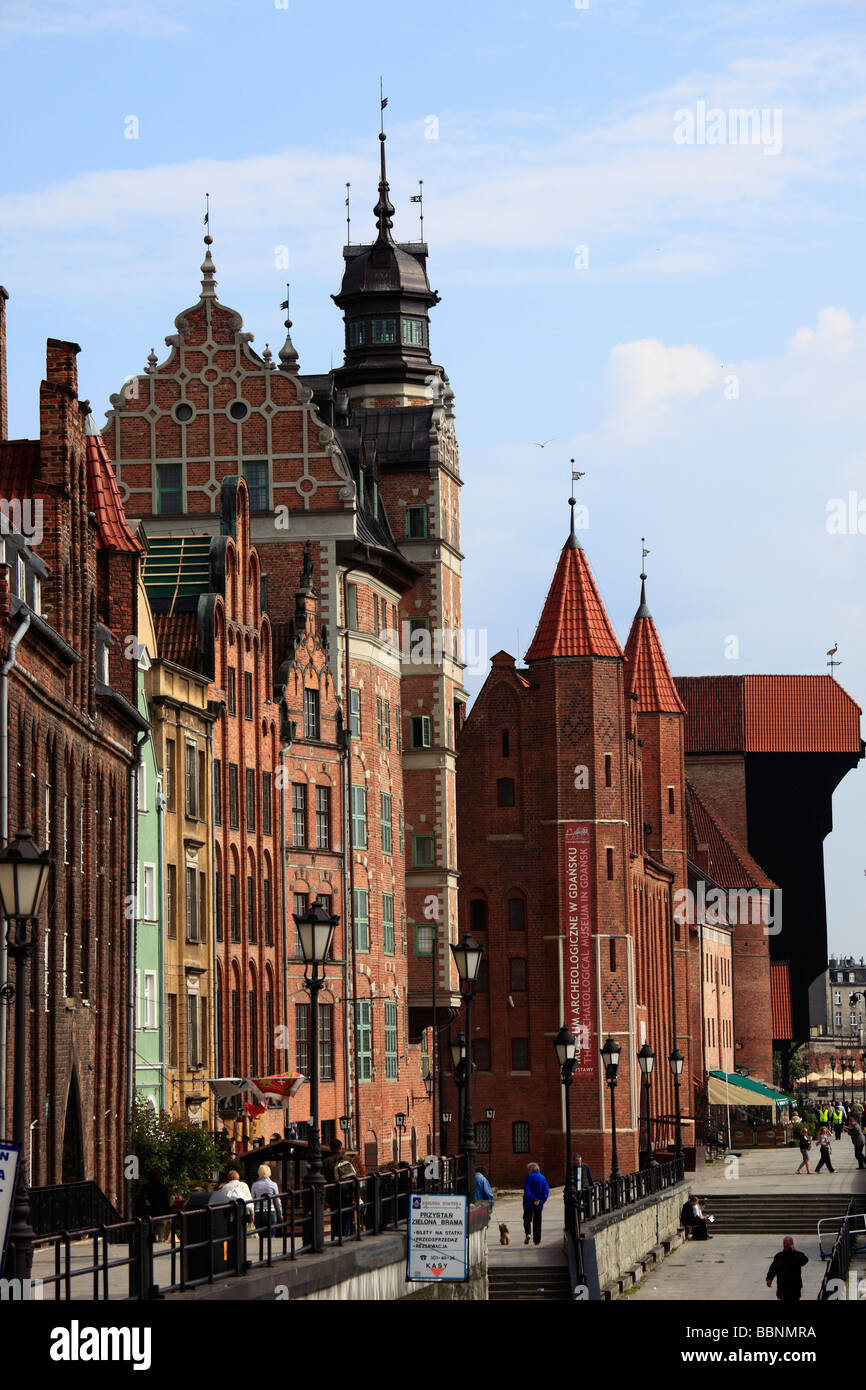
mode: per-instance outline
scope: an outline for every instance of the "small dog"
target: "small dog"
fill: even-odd
[[[499,1223],[500,1241],[500,1245],[510,1245],[510,1236],[509,1227],[504,1223]]]

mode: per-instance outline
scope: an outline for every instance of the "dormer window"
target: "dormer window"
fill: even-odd
[[[372,343],[377,344],[397,344],[397,319],[390,318],[388,319],[373,319],[371,323],[372,335]]]

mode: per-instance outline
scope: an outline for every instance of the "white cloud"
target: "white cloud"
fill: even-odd
[[[690,399],[718,384],[720,363],[713,353],[695,346],[667,346],[657,339],[646,339],[615,345],[611,350],[609,364],[612,391],[619,411],[629,414],[643,410],[656,404],[677,399]]]
[[[133,34],[139,37],[176,37],[187,33],[187,26],[177,18],[178,2],[171,4],[157,0],[135,0],[131,3],[120,4],[109,0],[27,0],[0,0],[0,35],[10,38],[17,36],[53,37],[85,35],[101,31]]]

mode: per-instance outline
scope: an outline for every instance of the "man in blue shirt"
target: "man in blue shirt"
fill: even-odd
[[[531,1233],[535,1246],[540,1245],[542,1214],[544,1205],[549,1197],[549,1186],[536,1163],[529,1163],[527,1170],[527,1176],[524,1183],[523,1198],[523,1219],[525,1234],[525,1244],[529,1245]]]
[[[495,1199],[487,1177],[485,1168],[481,1167],[476,1170],[475,1191],[475,1199],[477,1202],[486,1201],[492,1205]]]

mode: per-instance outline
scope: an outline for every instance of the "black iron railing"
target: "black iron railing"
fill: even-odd
[[[123,1218],[96,1183],[90,1181],[29,1188],[30,1223],[38,1235],[62,1231],[72,1232],[121,1223]]]
[[[669,1157],[645,1167],[639,1171],[619,1176],[588,1186],[584,1185],[577,1194],[578,1205],[581,1220],[585,1221],[625,1207],[645,1198],[669,1189],[684,1180],[684,1164],[681,1158]]]
[[[838,1294],[828,1287],[833,1280],[845,1282],[851,1261],[853,1242],[853,1238],[851,1230],[852,1218],[859,1213],[862,1202],[853,1197],[849,1204],[831,1253],[828,1258],[817,1301],[827,1301],[837,1298]]]
[[[249,1201],[237,1200],[155,1217],[95,1224],[93,1228],[39,1235],[34,1243],[33,1279],[41,1281],[43,1299],[132,1300],[149,1299],[243,1274],[251,1268],[293,1261],[313,1250],[313,1192],[307,1188]],[[328,1183],[323,1187],[325,1247],[334,1247],[407,1227],[412,1192],[466,1192],[466,1160],[461,1156],[441,1159],[437,1177],[422,1163]]]

